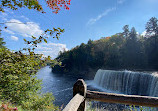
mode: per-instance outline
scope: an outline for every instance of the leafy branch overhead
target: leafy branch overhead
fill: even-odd
[[[2,0],[0,6],[0,11],[4,12],[4,7],[5,7],[9,8],[13,10],[17,10],[18,8],[27,7],[29,9],[34,9],[38,11],[43,11],[43,8],[42,7],[37,0]]]
[[[36,54],[34,53],[34,49],[36,48],[39,43],[43,42],[47,43],[48,38],[50,37],[59,39],[60,35],[64,32],[64,29],[58,28],[53,28],[52,30],[48,29],[43,32],[40,37],[38,37],[32,36],[32,40],[30,41],[24,39],[25,43],[29,45],[29,49],[27,47],[22,50],[15,52],[11,51],[7,48],[4,46],[5,42],[3,42],[3,38],[0,38],[0,74],[1,79],[0,80],[0,101],[3,101],[10,102],[13,104],[19,105],[21,107],[26,110],[31,110],[35,111],[40,110],[48,110],[55,111],[59,108],[53,105],[54,98],[51,93],[42,94],[40,91],[41,87],[41,81],[36,78],[35,76],[38,69],[44,65],[49,64],[53,65],[51,66],[58,65],[56,64],[61,65],[61,62],[59,62],[55,60],[51,60],[50,56],[46,57],[44,57],[40,54]],[[40,5],[40,0],[1,0],[0,3],[0,12],[4,12],[6,8],[13,9],[11,10],[16,10],[23,7],[25,8],[32,9],[36,10],[40,12],[45,13],[43,8],[41,4]],[[69,1],[61,0],[45,0],[46,4],[47,2],[48,7],[52,9],[53,13],[58,13],[59,9],[60,10],[59,6],[64,8],[68,10],[70,8],[66,5],[70,5],[70,0]],[[0,23],[0,26],[4,25],[6,24],[4,23]],[[2,28],[0,27],[0,33],[1,35]],[[5,30],[7,27],[4,26]],[[24,51],[25,53],[22,52]]]
[[[1,0],[0,5],[0,11],[2,12],[6,11],[4,9],[4,7],[9,8],[13,10],[17,10],[18,8],[22,8],[22,7],[30,9],[34,9],[43,13],[45,13],[43,8],[41,4],[40,3],[39,4],[40,0]],[[62,7],[67,10],[71,9],[68,7],[70,5],[70,1],[72,0],[45,0],[45,3],[46,1],[48,7],[54,12],[52,13],[56,13],[57,14],[61,8]]]
[[[47,39],[50,37],[59,39],[60,35],[64,32],[64,29],[58,28],[53,28],[52,30],[48,29],[43,32],[40,37],[38,37],[32,36],[32,40],[29,41],[29,40],[24,39],[25,44],[28,44],[29,46],[28,48],[26,47],[21,50],[17,51],[17,53],[22,53],[22,51],[28,51],[29,55],[32,56],[36,56],[36,53],[35,55],[34,51],[38,44],[43,42],[47,43]],[[16,9],[24,7],[30,9],[34,9],[43,13],[44,13],[43,9],[38,0],[2,0],[0,3],[0,11],[4,12],[4,7],[7,8],[9,8],[13,10],[18,10]],[[61,8],[62,6],[66,9],[68,9],[70,8],[66,5],[70,5],[70,0],[69,1],[61,0],[45,0],[48,6],[48,7],[52,9],[53,13],[58,13],[59,9],[60,11],[59,4],[60,6]],[[48,63],[56,64],[60,65],[61,63],[54,60],[51,60],[50,56],[49,56],[44,58],[45,62],[46,63],[50,62]],[[1,25],[5,25],[6,21],[5,23],[0,23]],[[28,24],[26,23],[19,23],[22,24]],[[40,59],[42,56],[43,55],[40,55]],[[6,28],[8,27],[4,26],[6,30]],[[6,22],[9,23],[13,23],[11,22]],[[15,23],[17,22],[12,22]],[[0,31],[2,31],[1,29]],[[1,39],[3,39],[2,37]],[[1,46],[3,46],[2,44]]]
[[[38,37],[32,36],[32,40],[30,41],[29,41],[25,39],[24,40],[25,44],[31,45],[30,46],[29,51],[30,53],[30,50],[34,50],[37,46],[39,43],[43,42],[47,43],[47,39],[51,36],[51,37],[59,39],[59,37],[64,31],[64,29],[58,28],[53,28],[53,30],[48,29],[44,31],[43,35],[42,33],[40,37]],[[25,50],[26,50],[26,48],[22,49]]]

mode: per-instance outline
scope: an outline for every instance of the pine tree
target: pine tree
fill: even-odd
[[[5,46],[4,47],[5,43],[3,40],[5,39],[1,38],[1,28],[0,30],[0,48],[4,48]]]
[[[127,37],[129,36],[129,25],[125,25],[123,28],[124,31],[123,34],[126,38]]]
[[[154,17],[153,17],[147,22],[146,27],[146,36],[149,36],[156,35],[154,36],[158,35],[158,22],[157,24],[158,20],[158,19]]]

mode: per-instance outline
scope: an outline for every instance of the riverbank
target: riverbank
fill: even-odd
[[[93,68],[89,68],[85,70],[79,70],[73,69],[70,71],[64,71],[64,70],[63,66],[62,68],[52,68],[52,72],[60,75],[70,75],[76,77],[82,78],[85,79],[90,79],[88,80],[94,79],[96,73],[99,69],[108,70],[122,71],[129,70],[127,71],[140,72],[157,72],[157,70],[155,69],[145,69],[141,68],[137,69],[131,68],[124,69],[116,68],[98,68],[100,67],[96,68],[91,69]]]
[[[92,69],[90,68],[86,70],[81,70],[83,71],[79,70],[75,70],[75,69],[71,71],[69,71],[57,70],[52,68],[52,72],[57,74],[60,75],[69,75],[79,78],[91,80],[94,79],[96,73],[98,69],[99,68]]]

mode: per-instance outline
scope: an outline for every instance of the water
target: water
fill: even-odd
[[[125,94],[136,95],[153,96],[158,96],[158,74],[156,73],[151,73],[153,74],[140,72],[125,71],[121,71],[105,70],[98,70],[96,74],[94,79],[94,83],[101,87],[105,89],[110,90],[117,92],[119,92]]]
[[[147,73],[141,72],[123,71],[105,70],[98,70],[96,74],[92,85],[99,88],[99,89],[104,91],[107,92],[111,91],[113,93],[117,93],[137,95],[155,96],[158,97],[158,73]],[[142,108],[143,110],[144,111],[158,111],[158,108],[146,107],[144,107],[144,106],[140,108],[140,106],[135,107],[131,107],[131,108],[127,105],[128,106],[121,104],[114,104],[98,103],[99,105],[97,106],[102,106],[101,109],[101,111],[106,110],[111,111],[115,110],[110,108],[116,108],[115,111],[119,111],[128,110],[130,109],[134,111],[141,111]],[[104,108],[106,109],[103,109]]]
[[[52,92],[55,98],[55,100],[54,104],[60,106],[63,104],[64,104],[64,106],[70,101],[73,96],[73,84],[77,81],[78,77],[74,77],[70,75],[66,75],[56,74],[52,73],[51,68],[48,66],[45,67],[40,69],[37,74],[37,78],[42,79],[43,81],[42,87],[43,85],[42,91],[43,93],[48,92]]]
[[[89,90],[94,90],[108,92],[113,93],[132,94],[149,95],[157,96],[158,92],[158,74],[155,73],[151,74],[139,72],[125,71],[118,71],[102,70],[98,70],[94,79],[95,80],[85,80]],[[72,99],[73,95],[73,84],[80,78],[75,76],[69,75],[56,74],[52,73],[51,69],[49,66],[45,66],[47,67],[42,68],[38,71],[37,76],[39,79],[43,79],[43,82],[42,87],[43,85],[42,91],[43,93],[48,92],[52,92],[55,97],[55,101],[54,104],[60,106],[64,104],[64,106]],[[106,103],[103,105],[107,107],[105,108],[110,108],[116,106],[120,108],[123,105],[113,104],[108,104]],[[94,104],[101,104],[98,102],[94,102]],[[143,89],[140,88],[142,87]],[[113,110],[108,110],[111,111]]]

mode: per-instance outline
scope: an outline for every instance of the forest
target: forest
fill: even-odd
[[[145,28],[146,30],[144,35],[138,33],[134,27],[133,26],[130,30],[128,25],[125,25],[122,32],[116,34],[109,37],[102,37],[101,39],[97,40],[89,40],[86,45],[83,43],[78,46],[75,47],[70,50],[62,52],[60,52],[57,58],[55,59],[62,62],[62,66],[58,66],[52,67],[52,71],[56,73],[78,73],[95,69],[105,69],[126,70],[124,69],[131,70],[157,70],[158,68],[158,57],[157,59],[158,51],[158,19],[154,17],[152,17],[146,24]]]

